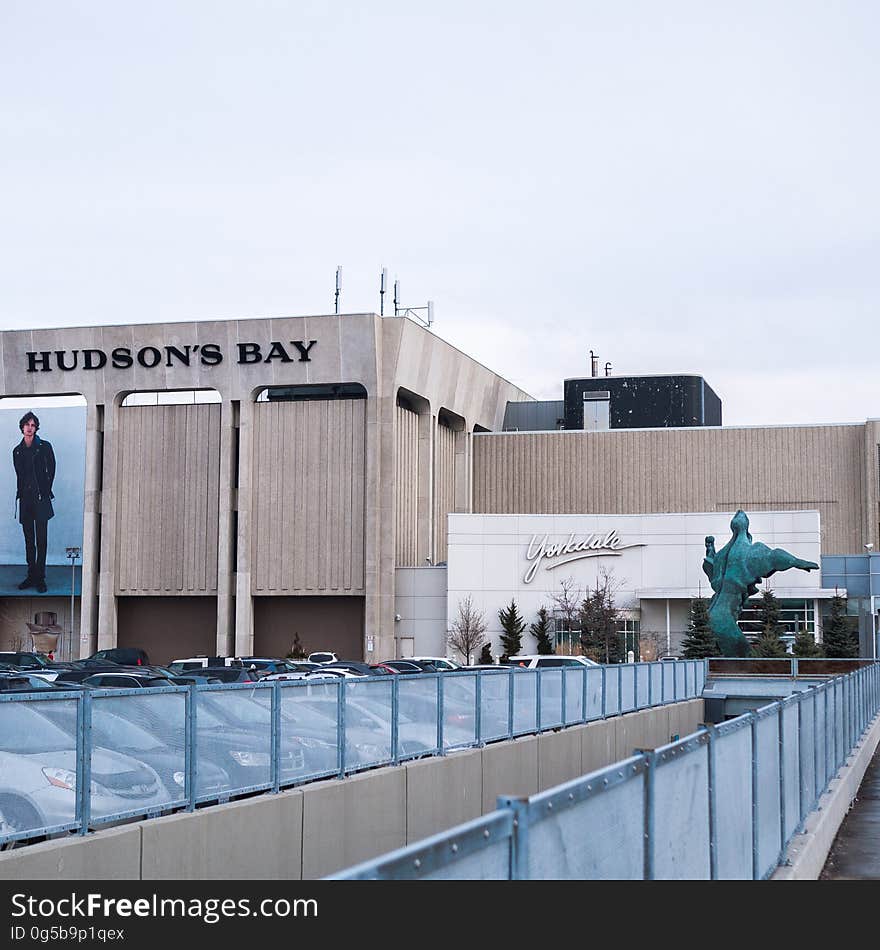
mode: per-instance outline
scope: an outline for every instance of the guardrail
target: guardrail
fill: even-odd
[[[68,831],[82,834],[109,823],[136,817],[149,817],[257,792],[271,792],[321,778],[345,776],[361,770],[596,720],[699,696],[707,673],[703,660],[530,670],[507,666],[492,670],[313,681],[281,681],[241,684],[0,694],[0,845]]]
[[[499,797],[497,810],[471,822],[331,876],[343,880],[410,879],[763,879],[777,867],[787,846],[880,709],[880,664],[871,664],[717,726],[708,726],[680,741],[642,753],[529,798]]]

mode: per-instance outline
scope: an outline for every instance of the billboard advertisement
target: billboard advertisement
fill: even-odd
[[[0,461],[0,511],[7,512],[0,520],[0,649],[40,649],[35,633],[71,628],[71,596],[80,594],[84,512],[86,405],[70,405],[71,399],[37,400],[27,405],[20,399],[0,401],[0,445],[5,445],[4,456]],[[67,554],[70,548],[79,549],[75,560]]]

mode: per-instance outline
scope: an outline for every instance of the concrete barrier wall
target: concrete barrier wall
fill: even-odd
[[[406,843],[410,844],[478,817],[483,813],[483,750],[473,748],[441,757],[424,759],[406,763],[404,767],[406,778]]]
[[[634,748],[653,748],[695,731],[703,720],[703,701],[696,699],[547,733],[358,774],[341,781],[332,778],[275,795],[264,795],[97,832],[83,837],[64,838],[0,853],[0,879],[84,880],[105,879],[184,880],[315,880],[493,811],[499,795],[529,796],[632,755]]]

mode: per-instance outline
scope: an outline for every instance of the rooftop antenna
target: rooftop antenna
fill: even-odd
[[[604,365],[605,376],[609,378],[612,365],[610,362],[606,362],[605,367]]]
[[[394,313],[395,317],[398,316],[399,306],[399,285],[400,283],[398,279],[395,279],[394,284],[393,292],[394,292],[393,300],[394,308]]]
[[[341,265],[338,265],[336,271],[335,296],[335,313],[339,314],[339,300],[341,289]]]
[[[386,291],[387,269],[383,267],[381,271],[380,286],[380,316],[384,316],[384,296]]]

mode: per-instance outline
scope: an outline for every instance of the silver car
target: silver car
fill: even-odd
[[[77,754],[74,738],[38,711],[39,701],[5,702],[0,707],[0,841],[27,831],[37,833],[76,821],[76,783]],[[124,754],[100,747],[93,747],[91,758],[90,804],[92,817],[98,819],[137,810],[158,808],[168,801],[168,793],[154,769]]]

